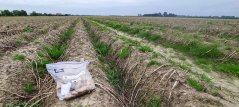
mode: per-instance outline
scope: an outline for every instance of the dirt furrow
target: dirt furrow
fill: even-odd
[[[34,72],[32,69],[31,64],[33,60],[37,57],[37,52],[41,47],[42,46],[57,41],[58,37],[56,36],[58,35],[67,28],[71,24],[67,24],[55,30],[49,32],[49,33],[42,36],[36,40],[34,40],[38,42],[32,42],[27,45],[20,48],[15,51],[12,52],[7,55],[3,56],[0,61],[0,78],[1,76],[0,85],[0,104],[15,103],[21,103],[22,98],[23,99],[27,99],[31,97],[31,95],[27,95],[25,90],[24,87],[27,83],[34,83]],[[25,57],[23,61],[19,61],[15,60],[15,55],[16,55],[19,54],[26,56]]]
[[[40,26],[34,29],[34,31],[30,32],[26,32],[12,36],[7,37],[2,39],[0,39],[0,56],[1,56],[12,51],[17,49],[18,48],[28,44],[29,43],[46,34],[47,34],[48,31],[51,31],[56,29],[58,29],[53,27],[56,25],[46,24],[48,25]],[[66,24],[70,22],[61,22],[59,23],[64,23]],[[41,30],[39,29],[42,28]],[[59,27],[61,26],[57,26]],[[58,28],[60,29],[62,28]]]
[[[69,62],[70,61],[81,61],[82,59],[90,61],[92,61],[89,65],[88,69],[93,77],[93,79],[96,84],[96,89],[92,92],[86,95],[71,99],[72,100],[63,101],[59,101],[61,100],[57,99],[56,94],[46,99],[48,103],[44,106],[55,107],[76,107],[80,106],[86,107],[84,106],[97,107],[118,107],[119,105],[115,99],[108,91],[113,90],[112,88],[106,80],[106,77],[104,71],[103,71],[99,68],[100,64],[98,60],[97,59],[97,55],[90,41],[83,24],[81,20],[76,26],[76,30],[74,34],[72,39],[69,44],[69,48],[67,49],[65,54]]]
[[[25,31],[29,29],[27,28],[33,28],[33,29],[40,26],[47,25],[48,25],[54,22],[54,23],[58,23],[64,20],[62,17],[62,19],[54,18],[51,19],[47,18],[49,19],[44,19],[43,17],[43,19],[35,17],[36,18],[31,19],[31,18],[24,19],[24,17],[22,20],[11,18],[8,20],[2,19],[4,18],[0,19],[4,22],[1,22],[0,27],[0,39],[7,38],[5,37],[10,37],[24,32]],[[4,20],[6,21],[3,21]]]

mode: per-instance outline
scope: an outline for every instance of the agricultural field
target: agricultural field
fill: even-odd
[[[235,107],[239,106],[239,19],[211,19],[189,18],[176,18],[164,17],[160,18],[148,17],[127,17],[105,16],[68,16],[38,17],[0,17],[0,106],[7,107]],[[91,93],[68,100],[60,101],[56,96],[56,83],[47,71],[45,65],[51,63],[63,61],[81,61],[82,59],[91,61],[88,68],[96,85],[96,89]]]

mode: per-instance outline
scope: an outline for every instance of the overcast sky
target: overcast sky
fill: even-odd
[[[89,15],[136,15],[139,13],[149,13],[162,12],[166,11],[181,15],[196,15],[200,16],[219,15],[217,16],[226,15],[230,15],[239,16],[239,0],[0,0],[0,10],[7,9],[12,10],[16,9],[17,10],[21,9],[26,10],[29,12],[35,11],[45,13],[43,12],[50,13],[66,13],[70,14]]]

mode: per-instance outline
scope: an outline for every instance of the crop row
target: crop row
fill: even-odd
[[[40,26],[48,25],[58,22],[62,22],[63,20],[64,19],[52,18],[53,19],[49,18],[42,19],[40,18],[22,18],[22,20],[16,19],[17,20],[13,20],[16,18],[8,18],[10,19],[3,22],[5,23],[1,23],[0,32],[1,37],[0,38],[1,39],[5,37],[7,37],[18,34],[24,32],[28,32],[34,30],[34,28],[36,28]],[[0,21],[3,21],[3,19],[1,18],[2,20]]]
[[[202,42],[208,44],[212,44],[217,45],[220,50],[228,56],[239,59],[238,51],[239,52],[238,48],[239,44],[238,39],[239,36],[238,33],[233,33],[227,28],[222,28],[221,29],[219,25],[214,25],[214,27],[218,30],[222,31],[222,33],[224,33],[231,32],[226,35],[219,33],[221,34],[216,34],[212,33],[211,35],[202,33],[201,31],[184,31],[181,27],[183,26],[175,27],[171,28],[171,27],[163,25],[164,21],[163,22],[159,21],[161,19],[159,18],[154,18],[157,24],[152,23],[146,19],[144,18],[140,18],[138,19],[142,19],[137,23],[138,21],[135,22],[138,18],[133,18],[134,20],[129,20],[132,18],[119,17],[102,17],[102,19],[104,19],[119,22],[125,22],[123,23],[129,25],[132,27],[137,27],[141,26],[141,29],[148,29],[154,34],[160,34],[162,38],[170,39],[170,41],[177,42],[184,42],[197,41]],[[188,23],[184,21],[182,21],[188,24],[184,24],[190,29],[195,24],[196,24],[200,22],[190,22],[190,21],[194,19],[187,19],[190,23]],[[172,23],[170,19],[168,20],[165,19],[165,23],[170,23],[173,25],[177,26],[179,22],[177,23]],[[238,29],[234,26],[233,29],[238,32]],[[196,29],[199,30],[203,28],[207,28],[208,27],[204,27]],[[180,19],[173,19],[176,20],[181,21],[182,19],[178,18]],[[202,22],[205,20],[201,19],[202,20],[197,20]],[[204,23],[200,23],[201,24],[199,25],[204,25]],[[214,28],[210,26],[209,26],[209,28]],[[162,22],[160,23],[157,22]],[[214,31],[209,31],[212,32]]]
[[[232,74],[236,76],[239,76],[238,70],[239,71],[238,61],[235,59],[229,59],[219,60],[222,59],[226,56],[221,50],[220,51],[217,45],[213,44],[207,44],[200,41],[172,41],[175,39],[171,39],[163,38],[160,33],[156,34],[150,30],[151,28],[146,29],[142,29],[142,26],[136,27],[134,26],[132,27],[128,24],[126,24],[114,21],[105,20],[97,19],[92,19],[94,20],[105,25],[113,28],[127,33],[131,35],[134,35],[138,37],[143,38],[147,40],[152,42],[161,44],[166,47],[172,48],[179,51],[184,53],[189,56],[194,58],[197,65],[202,66],[202,68],[211,69],[215,70],[216,71],[221,71]],[[148,26],[143,26],[145,28]]]
[[[71,26],[70,27],[70,23],[65,25],[61,27],[56,30],[50,31],[49,34],[54,34],[52,35],[46,35],[39,38],[38,37],[38,42],[34,43],[30,43],[29,45],[19,48],[16,52],[12,52],[17,56],[13,56],[15,61],[11,61],[13,62],[8,64],[14,67],[10,69],[4,68],[2,69],[4,70],[8,70],[9,73],[7,74],[8,78],[6,83],[3,87],[11,86],[12,88],[3,96],[4,100],[5,106],[32,106],[36,107],[41,105],[42,99],[52,93],[48,92],[48,89],[54,88],[47,86],[53,83],[53,79],[48,75],[45,75],[46,73],[45,65],[44,64],[52,62],[57,60],[53,58],[59,58],[63,54],[65,50],[64,51],[66,45],[60,45],[61,43],[65,43],[67,39],[59,39],[62,38],[60,37],[65,38],[65,36],[70,37],[74,31],[73,29],[74,25],[75,22],[70,21],[72,22]],[[19,94],[23,97],[15,96],[15,94],[11,95],[10,92],[16,92],[19,96]],[[3,60],[7,58],[9,58],[9,56],[4,56]],[[60,50],[57,50],[61,47],[65,47]],[[16,53],[20,51],[20,53],[16,55]],[[21,63],[17,65],[14,64],[17,63]],[[17,77],[14,75],[18,73]],[[24,51],[21,52],[21,50],[26,50]],[[70,19],[73,20],[75,19]],[[61,32],[60,34],[58,33]]]
[[[143,106],[172,105],[176,104],[173,101],[182,100],[182,106],[184,101],[189,99],[178,99],[175,95],[178,90],[182,89],[187,83],[197,90],[202,91],[204,90],[204,86],[199,82],[193,78],[178,77],[177,74],[186,76],[185,72],[177,68],[168,65],[168,63],[162,60],[162,59],[151,47],[144,45],[139,42],[125,38],[121,36],[116,34],[105,27],[97,24],[86,18],[85,24],[88,29],[89,34],[92,41],[96,50],[99,54],[98,59],[103,63],[103,68],[106,72],[107,77],[110,82],[116,89],[121,96],[117,98],[129,99],[127,100],[123,100],[123,104],[130,106]],[[179,85],[177,80],[174,79],[177,78],[181,81]],[[195,94],[199,94],[196,91]],[[172,86],[174,88],[171,90]],[[170,98],[174,96],[173,99]],[[170,104],[168,101],[170,100]]]
[[[67,58],[64,60],[73,61],[89,61],[90,63],[88,66],[88,70],[91,74],[93,78],[93,80],[96,86],[94,91],[83,96],[84,93],[78,93],[79,97],[73,97],[75,98],[69,100],[61,101],[55,97],[56,95],[53,96],[46,99],[46,104],[45,102],[44,106],[51,107],[60,107],[58,106],[65,107],[79,107],[77,106],[83,107],[87,106],[92,107],[96,107],[94,106],[101,107],[108,107],[106,106],[113,107],[120,107],[121,104],[117,103],[117,102],[116,98],[112,95],[116,94],[114,90],[106,78],[105,73],[101,68],[102,64],[97,59],[97,55],[93,45],[92,44],[83,24],[83,20],[80,20],[77,24],[75,28],[75,32],[74,35],[70,41],[69,40],[68,47],[64,55]],[[55,92],[55,89],[51,90],[53,91],[54,90]]]
[[[238,40],[238,25],[239,21],[238,20],[218,19],[199,19],[179,18],[159,18],[141,17],[102,17],[100,18],[123,22],[132,23],[132,24],[135,23],[145,25],[149,25],[166,28],[168,29],[172,29],[184,32],[191,32],[189,33],[196,32],[202,34],[213,36],[217,36],[221,38],[233,39],[237,39]]]
[[[29,26],[25,28],[25,31],[18,34],[17,34],[10,36],[5,37],[1,39],[0,40],[1,47],[0,52],[2,54],[6,53],[8,51],[16,50],[16,49],[25,45],[48,33],[48,31],[52,30],[57,29],[59,25],[63,23],[67,23],[67,21],[60,21],[62,22],[58,22],[58,24],[53,22],[52,23],[44,24],[40,24],[33,28]]]

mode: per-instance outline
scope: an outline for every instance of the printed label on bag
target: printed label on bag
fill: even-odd
[[[57,73],[64,72],[64,71],[63,67],[62,69],[54,69],[54,72]]]

